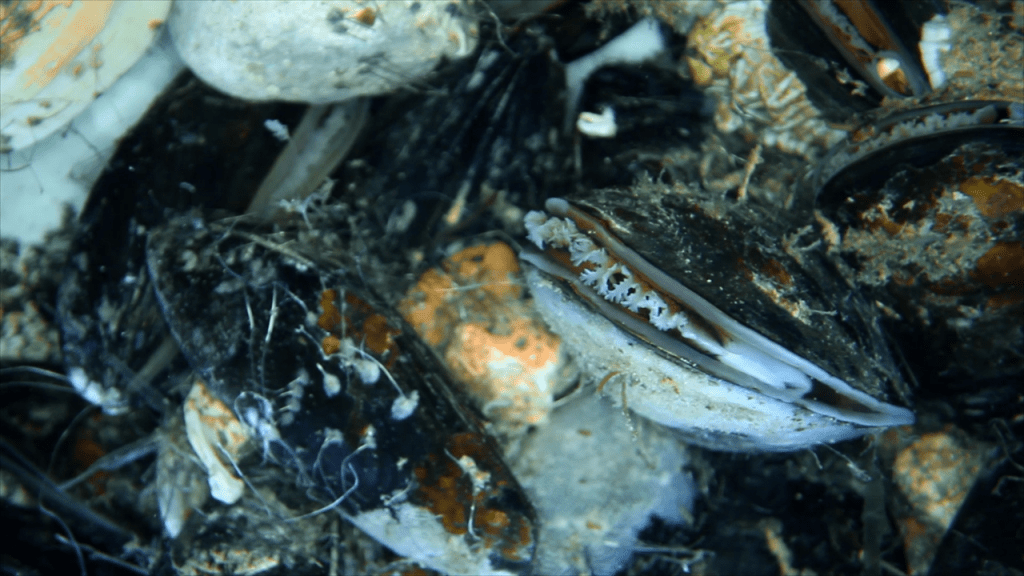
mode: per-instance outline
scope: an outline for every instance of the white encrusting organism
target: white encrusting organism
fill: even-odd
[[[923,64],[932,89],[937,90],[945,84],[946,76],[942,64],[942,56],[951,49],[952,30],[947,21],[945,15],[938,14],[921,26],[921,40],[919,45]]]
[[[620,305],[635,313],[646,312],[649,323],[662,331],[678,330],[683,337],[690,338],[694,335],[682,329],[690,322],[683,312],[670,313],[669,306],[656,291],[645,287],[633,279],[633,274],[629,267],[611,257],[605,248],[599,247],[590,239],[581,234],[570,219],[550,218],[543,212],[533,211],[526,216],[528,238],[543,250],[545,245],[568,250],[569,258],[573,265],[580,268],[579,277],[582,282],[607,300]]]

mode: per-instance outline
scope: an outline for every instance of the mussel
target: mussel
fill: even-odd
[[[819,166],[814,183],[819,222],[834,254],[840,256],[844,274],[888,310],[887,327],[897,338],[920,378],[971,381],[1009,376],[1024,370],[1024,187],[1020,167],[1024,151],[1024,103],[1001,100],[970,100],[918,108],[881,118],[858,129]]]
[[[101,179],[81,219],[74,261],[65,275],[58,306],[67,370],[79,393],[111,414],[153,412],[162,422],[151,438],[160,447],[154,482],[153,528],[167,535],[164,573],[186,572],[191,563],[202,563],[211,540],[250,550],[273,550],[279,559],[294,554],[259,534],[239,533],[238,525],[294,530],[294,539],[315,542],[308,532],[338,514],[395,551],[445,573],[525,573],[532,566],[537,534],[534,510],[493,442],[448,386],[448,373],[376,291],[345,255],[360,250],[351,239],[367,232],[345,227],[345,207],[304,204],[302,217],[282,226],[221,217],[239,204],[233,193],[254,191],[260,175],[251,166],[267,165],[281,144],[255,130],[267,116],[296,111],[276,104],[249,108],[228,101],[225,109],[193,103],[210,97],[185,77],[174,94],[162,100],[147,123],[123,142],[131,160],[116,159]],[[252,137],[233,146],[198,147],[167,138],[178,130],[207,136],[207,114],[239,123]],[[173,116],[178,107],[201,109],[183,120]],[[229,155],[245,167],[222,173]],[[220,504],[207,502],[204,487]]]
[[[630,191],[607,190],[581,200],[550,199],[545,212],[533,211],[526,216],[527,237],[540,249],[525,251],[523,259],[533,265],[527,275],[538,306],[549,323],[575,351],[586,372],[605,382],[619,378],[622,403],[637,413],[680,430],[690,441],[717,450],[789,450],[851,438],[875,429],[912,423],[912,411],[889,402],[899,399],[903,380],[880,331],[876,311],[839,278],[820,250],[782,237],[779,223],[749,204],[723,204],[691,189],[664,189],[648,182]]]
[[[447,372],[394,311],[357,278],[291,248],[285,236],[256,234],[240,224],[201,224],[194,216],[184,216],[153,232],[147,246],[147,264],[161,308],[176,342],[210,394],[232,408],[266,461],[276,462],[283,470],[276,497],[293,508],[308,508],[310,498],[322,506],[306,515],[338,509],[349,521],[392,549],[442,572],[525,574],[531,565],[537,538],[532,507],[497,448],[449,388]]]

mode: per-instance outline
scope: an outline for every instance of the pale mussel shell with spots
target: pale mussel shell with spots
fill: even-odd
[[[818,244],[787,233],[786,220],[751,204],[706,197],[698,190],[646,183],[629,190],[601,190],[579,200],[549,199],[545,212],[531,212],[526,219],[528,237],[538,248],[524,251],[527,274],[538,308],[577,356],[584,370],[609,394],[637,413],[680,430],[689,441],[718,450],[788,450],[855,437],[884,427],[912,423],[914,414],[900,404],[903,380],[879,326],[877,312],[833,270]]]
[[[921,380],[945,379],[966,382],[1018,374],[1024,369],[1024,176],[1024,106],[1020,102],[974,100],[927,106],[887,116],[859,128],[819,165],[815,182],[818,216],[833,254],[840,256],[843,274],[885,307],[887,325]]]

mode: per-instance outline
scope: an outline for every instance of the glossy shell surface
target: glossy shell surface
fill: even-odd
[[[357,280],[324,272],[320,264],[273,241],[232,226],[197,229],[195,220],[187,217],[151,235],[148,245],[148,267],[172,334],[213,395],[232,407],[264,454],[295,474],[299,508],[307,495],[323,507],[308,514],[339,508],[353,523],[397,551],[446,572],[522,574],[531,564],[536,537],[531,506],[491,440],[462,409],[449,387],[446,373],[397,315],[358,286]]]
[[[539,304],[563,338],[576,338],[577,350],[594,378],[622,376],[624,404],[635,379],[645,393],[635,394],[628,406],[662,423],[688,431],[703,444],[723,449],[788,449],[855,436],[870,427],[905,424],[913,421],[910,411],[888,404],[904,389],[902,379],[880,333],[875,311],[835,274],[819,249],[799,246],[799,237],[784,238],[785,228],[753,206],[712,200],[687,190],[665,190],[654,184],[627,191],[601,191],[575,205],[555,199],[547,205],[566,220],[536,212],[526,217],[530,237],[544,253],[528,253],[526,259],[548,274],[529,276]],[[601,343],[610,327],[600,318],[586,330],[591,336],[573,335],[572,322],[584,323],[596,312],[647,344],[620,338],[606,348]],[[658,355],[678,363],[681,373],[642,375]],[[612,357],[611,348],[617,349],[615,365],[603,364],[600,359]],[[562,307],[578,301],[571,320]],[[736,393],[735,399],[711,398],[727,391]]]
[[[435,570],[453,572],[613,573],[652,574],[771,572],[926,573],[930,566],[1020,564],[1007,525],[1021,525],[1021,498],[1008,489],[1020,454],[1021,396],[1013,376],[983,382],[965,377],[959,393],[918,380],[911,400],[901,378],[922,375],[921,364],[891,357],[895,339],[929,341],[911,315],[935,302],[935,286],[919,280],[908,288],[884,277],[895,264],[871,256],[909,253],[921,231],[948,235],[926,245],[979,292],[942,295],[958,315],[976,296],[1013,303],[1013,276],[1000,246],[1015,242],[1014,157],[944,180],[934,197],[904,188],[905,180],[950,169],[947,155],[987,140],[943,133],[916,143],[953,142],[953,148],[908,168],[897,162],[920,148],[855,128],[974,95],[1005,103],[1021,101],[1005,68],[1024,20],[967,5],[946,5],[946,28],[931,15],[886,29],[914,52],[918,26],[937,25],[956,41],[931,40],[947,85],[923,96],[883,96],[821,42],[787,48],[772,33],[814,39],[818,24],[777,17],[800,3],[737,2],[557,4],[558,18],[538,18],[494,33],[484,16],[480,52],[423,92],[376,101],[367,136],[333,175],[334,190],[290,203],[278,219],[260,224],[237,217],[281,146],[262,126],[267,117],[295,126],[286,107],[256,106],[199,89],[199,79],[185,77],[120,149],[85,211],[58,306],[67,374],[79,393],[106,413],[71,424],[90,431],[147,434],[158,461],[140,460],[112,474],[88,476],[72,495],[94,509],[122,511],[155,565],[72,526],[78,541],[160,573],[387,573],[398,568],[385,545]],[[432,293],[413,283],[419,272],[487,237],[524,242],[523,215],[552,195],[568,198],[534,220],[568,219],[593,244],[609,234],[657,271],[659,285],[678,283],[717,310],[702,351],[726,350],[737,325],[757,333],[758,351],[784,350],[758,377],[795,356],[856,393],[836,387],[768,389],[756,382],[752,362],[700,357],[635,324],[659,316],[654,298],[622,314],[538,255],[525,257],[529,290],[517,275],[459,275]],[[507,286],[519,305],[533,303],[559,332],[560,351],[572,348],[583,379],[504,381],[472,382],[473,400],[462,397],[443,374],[482,359],[480,305],[519,320],[528,316],[490,297]],[[599,69],[580,100],[589,112],[614,107],[616,136],[575,145],[578,134],[565,133],[563,68],[646,16],[659,17],[666,51],[637,69]],[[525,360],[551,356],[552,346],[527,350],[528,334],[494,321],[486,338]],[[416,320],[418,339],[392,308],[401,298],[445,300]],[[848,131],[872,145],[864,156],[827,156],[827,147]],[[22,403],[3,414],[37,439],[40,419]],[[450,326],[466,329],[443,350],[448,370],[426,349]],[[824,160],[837,162],[808,192],[795,185]],[[679,103],[688,80],[699,81],[707,100]],[[1013,333],[1012,314],[999,321],[983,338]],[[509,433],[504,466],[490,445]],[[991,148],[956,154],[976,160],[1001,152]],[[95,486],[127,498],[116,508]],[[1013,106],[1003,106],[996,119],[1013,118]],[[52,550],[53,527],[38,549]],[[872,149],[898,153],[878,162]],[[802,449],[847,438],[833,448]],[[957,329],[977,324],[957,316]]]

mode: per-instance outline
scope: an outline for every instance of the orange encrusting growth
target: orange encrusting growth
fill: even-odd
[[[976,269],[971,275],[991,288],[996,288],[1004,285],[1015,288],[1019,291],[1024,289],[1024,244],[1017,242],[998,242],[982,255],[976,262]]]
[[[106,451],[92,438],[92,434],[86,433],[76,439],[73,452],[73,460],[77,470],[83,471],[105,455]],[[103,495],[106,491],[106,481],[112,477],[111,473],[106,471],[100,470],[91,476],[88,481],[97,495]]]
[[[36,0],[26,2],[18,1],[0,4],[0,65],[8,64],[27,35],[39,29],[42,21],[53,9],[60,6],[68,9],[71,5],[71,0],[60,2]]]
[[[329,355],[340,351],[342,338],[349,338],[356,342],[360,343],[377,356],[383,356],[395,346],[395,337],[402,332],[390,326],[386,318],[373,310],[369,304],[351,292],[345,294],[345,309],[353,313],[344,316],[338,306],[338,291],[328,288],[321,295],[319,303],[322,311],[317,323],[319,327],[329,333],[320,343],[325,354]],[[397,354],[392,354],[388,359],[393,361]]]
[[[364,25],[372,27],[376,19],[376,14],[372,8],[366,7],[359,10],[353,14],[352,18]]]
[[[532,313],[524,301],[517,259],[509,246],[501,242],[469,247],[450,256],[439,269],[431,269],[424,273],[399,306],[401,312],[421,337],[439,353],[463,388],[475,401],[487,417],[502,425],[514,428],[543,421],[550,409],[552,400],[551,382],[560,364],[560,342]]]
[[[972,197],[980,212],[988,218],[999,218],[1017,212],[1024,211],[1024,186],[1010,181],[992,176],[988,177],[970,177],[960,183],[960,191]]]
[[[61,29],[60,37],[50,44],[47,50],[40,54],[33,65],[27,69],[24,75],[26,79],[25,87],[34,85],[45,86],[92,42],[106,24],[113,6],[113,0],[92,0],[70,8],[67,13],[55,18],[50,26]]]
[[[914,429],[908,427],[891,429],[879,437],[879,448],[884,458],[892,463],[892,476],[895,485],[907,504],[897,521],[901,531],[909,574],[922,574],[927,572],[945,534],[973,486],[981,471],[990,446],[974,443],[959,429],[947,424],[943,429],[918,435]]]
[[[470,485],[468,481],[460,482],[461,471],[454,462],[441,462],[442,471],[433,478],[429,475],[426,467],[417,467],[414,472],[418,482],[417,490],[419,498],[425,503],[431,512],[441,517],[445,530],[452,534],[461,535],[466,533],[468,525],[466,518],[468,504],[471,499],[470,492]]]
[[[447,443],[444,454],[430,454],[424,464],[414,469],[418,484],[410,498],[439,516],[446,531],[461,536],[473,531],[475,537],[481,539],[484,549],[499,549],[504,557],[511,561],[522,561],[524,552],[532,547],[533,539],[530,521],[512,508],[503,509],[503,492],[513,480],[502,474],[504,468],[482,436],[467,432],[451,435]],[[480,477],[486,480],[474,489],[474,480],[469,472],[460,467],[458,460],[466,458],[476,466]]]

